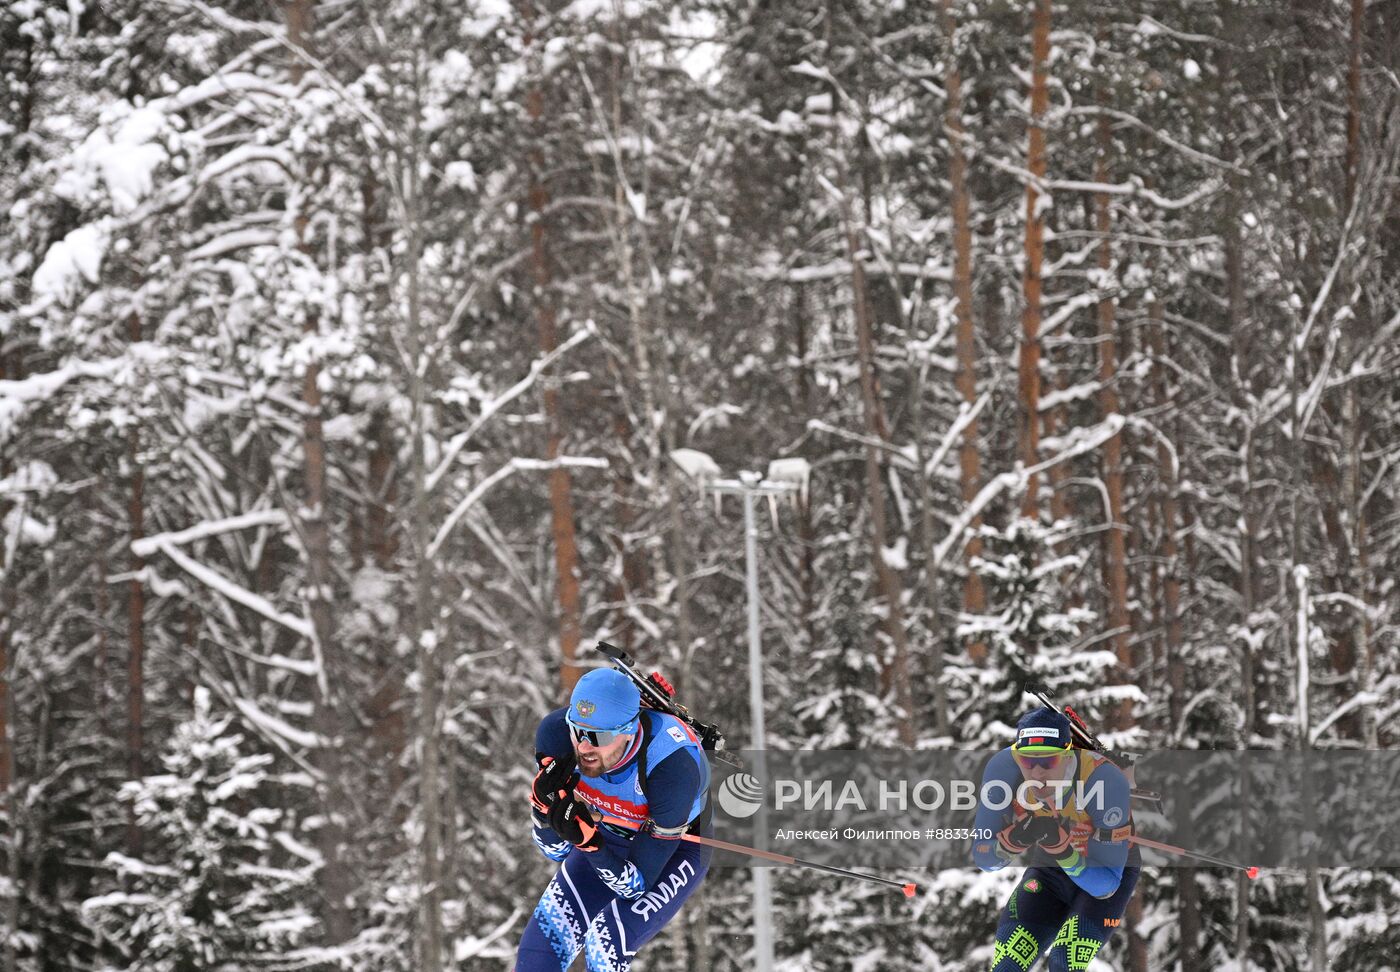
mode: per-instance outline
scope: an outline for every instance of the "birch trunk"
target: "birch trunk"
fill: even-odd
[[[21,902],[23,891],[21,860],[22,840],[14,747],[14,712],[13,689],[16,674],[12,654],[14,622],[17,600],[13,571],[13,559],[17,544],[13,545],[0,533],[0,799],[9,840],[5,856],[5,873],[10,883],[10,893],[6,895],[5,926],[11,933],[5,936],[4,957],[4,972],[16,972],[18,959],[17,937],[14,933],[19,927]],[[22,375],[19,366],[8,366],[3,340],[0,338],[0,380],[18,380]],[[7,450],[0,460],[0,479],[8,476],[13,469]]]
[[[142,755],[144,723],[144,670],[145,642],[144,619],[144,583],[136,576],[127,582],[127,634],[128,648],[126,742],[128,779],[135,780],[145,776]],[[144,471],[140,461],[140,437],[138,424],[128,429],[126,460],[129,483],[127,510],[128,534],[132,545],[144,537]],[[132,857],[139,857],[142,847],[141,833],[128,809],[127,842],[128,852]],[[127,319],[127,337],[130,344],[138,343],[142,338],[142,323],[138,313],[132,312]],[[129,560],[129,569],[135,574],[145,568],[144,560],[132,551]]]
[[[413,499],[411,525],[416,573],[411,633],[417,656],[420,693],[417,730],[420,761],[419,787],[422,827],[419,867],[420,892],[418,939],[419,967],[425,972],[442,972],[444,959],[443,896],[441,749],[441,665],[436,624],[436,594],[434,562],[427,552],[435,522],[433,497],[427,488],[426,439],[435,433],[434,418],[427,399],[432,352],[427,345],[421,293],[422,211],[420,177],[423,143],[421,127],[422,65],[415,60],[412,113],[407,157],[401,160],[407,242],[406,272],[408,295],[407,345],[412,366],[408,381],[412,403],[412,479]]]

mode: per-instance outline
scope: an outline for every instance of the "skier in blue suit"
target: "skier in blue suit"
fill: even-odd
[[[985,768],[975,828],[996,836],[974,842],[973,859],[982,870],[997,871],[1025,853],[1030,863],[1000,914],[992,972],[1027,972],[1048,949],[1050,972],[1082,972],[1122,920],[1141,870],[1140,852],[1129,842],[1132,832],[1129,780],[1115,764],[1101,754],[1073,747],[1069,718],[1052,708],[1040,708],[1021,717],[1014,744],[994,755]],[[1007,802],[988,800],[989,793],[1007,794]]]
[[[688,832],[712,835],[708,797],[710,768],[698,737],[680,718],[641,707],[639,688],[625,675],[610,668],[587,672],[576,685],[567,707],[548,713],[537,728],[535,748],[538,769],[530,794],[534,841],[544,855],[562,863],[535,908],[518,949],[515,972],[560,972],[583,951],[588,972],[627,972],[638,950],[670,921],[706,876],[713,853],[708,847],[680,839]],[[610,823],[604,817],[627,822],[628,826]]]

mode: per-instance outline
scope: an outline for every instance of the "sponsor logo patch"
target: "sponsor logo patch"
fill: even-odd
[[[1058,737],[1058,732],[1055,728],[1039,727],[1027,727],[1019,731],[1020,739],[1024,739],[1031,736],[1041,736]]]
[[[1122,919],[1116,918],[1103,918],[1103,925],[1106,927],[1119,927]]]
[[[1132,834],[1132,827],[1130,825],[1115,829],[1111,833],[1110,838],[1111,842],[1117,842],[1127,840]]]

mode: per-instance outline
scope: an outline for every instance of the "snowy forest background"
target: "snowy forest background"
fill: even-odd
[[[0,125],[0,654],[3,970],[504,969],[551,866],[530,847],[524,798],[535,721],[561,700],[600,636],[668,672],[691,707],[747,742],[741,517],[708,501],[670,454],[692,448],[728,474],[782,458],[811,464],[807,499],[761,526],[769,744],[781,748],[1000,747],[1035,672],[1121,744],[1157,748],[1375,748],[1396,746],[1400,290],[1400,3],[1395,0],[573,0],[227,0],[2,0]],[[1400,969],[1394,870],[1276,870],[1249,884],[1222,870],[1149,869],[1103,969]],[[790,871],[775,875],[777,946],[785,969],[983,969],[1008,875],[932,873],[921,901]],[[751,941],[749,872],[718,870],[638,969],[744,969]]]

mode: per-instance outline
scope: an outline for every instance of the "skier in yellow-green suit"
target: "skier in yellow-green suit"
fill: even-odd
[[[996,836],[973,844],[973,860],[983,870],[996,871],[1025,855],[1027,868],[1000,914],[992,972],[1027,972],[1047,950],[1050,972],[1084,971],[1121,922],[1141,872],[1140,852],[1128,841],[1132,833],[1130,781],[1105,755],[1074,747],[1070,719],[1053,708],[1039,708],[1021,718],[1014,743],[991,758],[985,769],[976,829]],[[1001,807],[988,805],[989,783],[993,794],[1009,793],[1009,802]]]

